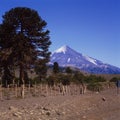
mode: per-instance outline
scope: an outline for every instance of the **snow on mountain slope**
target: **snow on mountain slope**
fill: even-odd
[[[89,56],[85,56],[84,55],[85,59],[94,64],[97,65],[96,60],[92,58],[89,57]]]
[[[59,53],[63,52],[65,55],[65,51],[66,52],[68,47],[66,46],[64,46],[60,48],[55,51],[55,53]]]
[[[88,56],[83,55],[80,53],[79,53],[67,46],[62,46],[62,47],[58,49],[54,52],[53,52],[51,56],[50,63],[54,64],[52,63],[56,62],[60,65],[59,66],[65,67],[66,66],[71,66],[76,68],[80,68],[78,69],[83,70],[90,73],[109,73],[114,74],[112,73],[116,74],[120,73],[120,68],[107,64],[104,63],[98,60]]]

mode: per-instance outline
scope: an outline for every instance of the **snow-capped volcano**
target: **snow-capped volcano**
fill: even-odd
[[[116,74],[120,73],[120,68],[107,64],[104,63],[98,60],[88,56],[82,54],[77,52],[69,47],[67,46],[62,46],[62,47],[53,52],[51,56],[50,63],[54,64],[52,63],[57,62],[59,65],[60,66],[64,67],[69,66],[77,68],[81,70],[83,70],[90,73],[109,73],[113,74],[112,73]]]

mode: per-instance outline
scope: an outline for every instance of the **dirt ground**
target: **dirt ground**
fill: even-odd
[[[95,93],[89,92],[88,92],[83,95],[60,95],[54,96],[56,95],[48,96],[42,96],[44,95],[32,97],[23,99],[17,98],[19,99],[4,100],[0,101],[0,120],[120,120],[120,94],[117,94],[116,89],[114,88],[110,89],[108,89],[103,91],[99,93],[93,92]]]

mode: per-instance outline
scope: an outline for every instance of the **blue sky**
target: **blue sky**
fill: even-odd
[[[50,30],[50,35],[52,43],[51,48],[50,46],[50,51],[53,51],[64,45],[67,45],[73,49],[79,52],[97,59],[110,64],[120,67],[120,13],[120,1],[118,0],[29,0],[31,1],[25,0],[1,0],[0,7],[0,23],[2,23],[2,16],[4,13],[12,8],[20,6],[23,7],[28,7],[36,10],[42,18],[43,19],[48,23],[46,28]]]

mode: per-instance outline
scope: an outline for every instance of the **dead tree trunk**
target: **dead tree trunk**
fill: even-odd
[[[36,86],[37,88],[36,82],[35,80],[34,91],[36,96],[37,91]]]
[[[3,94],[2,83],[0,86],[0,97],[2,101],[3,99]]]
[[[65,95],[65,86],[63,84],[62,89],[62,94]]]
[[[46,85],[46,94],[48,97],[49,92],[47,83]]]
[[[29,89],[29,94],[30,92],[31,84],[29,79],[29,87],[28,85]]]
[[[16,83],[15,86],[15,96],[18,97],[18,88]]]
[[[21,86],[21,95],[24,100],[25,97],[25,85],[23,83]]]

